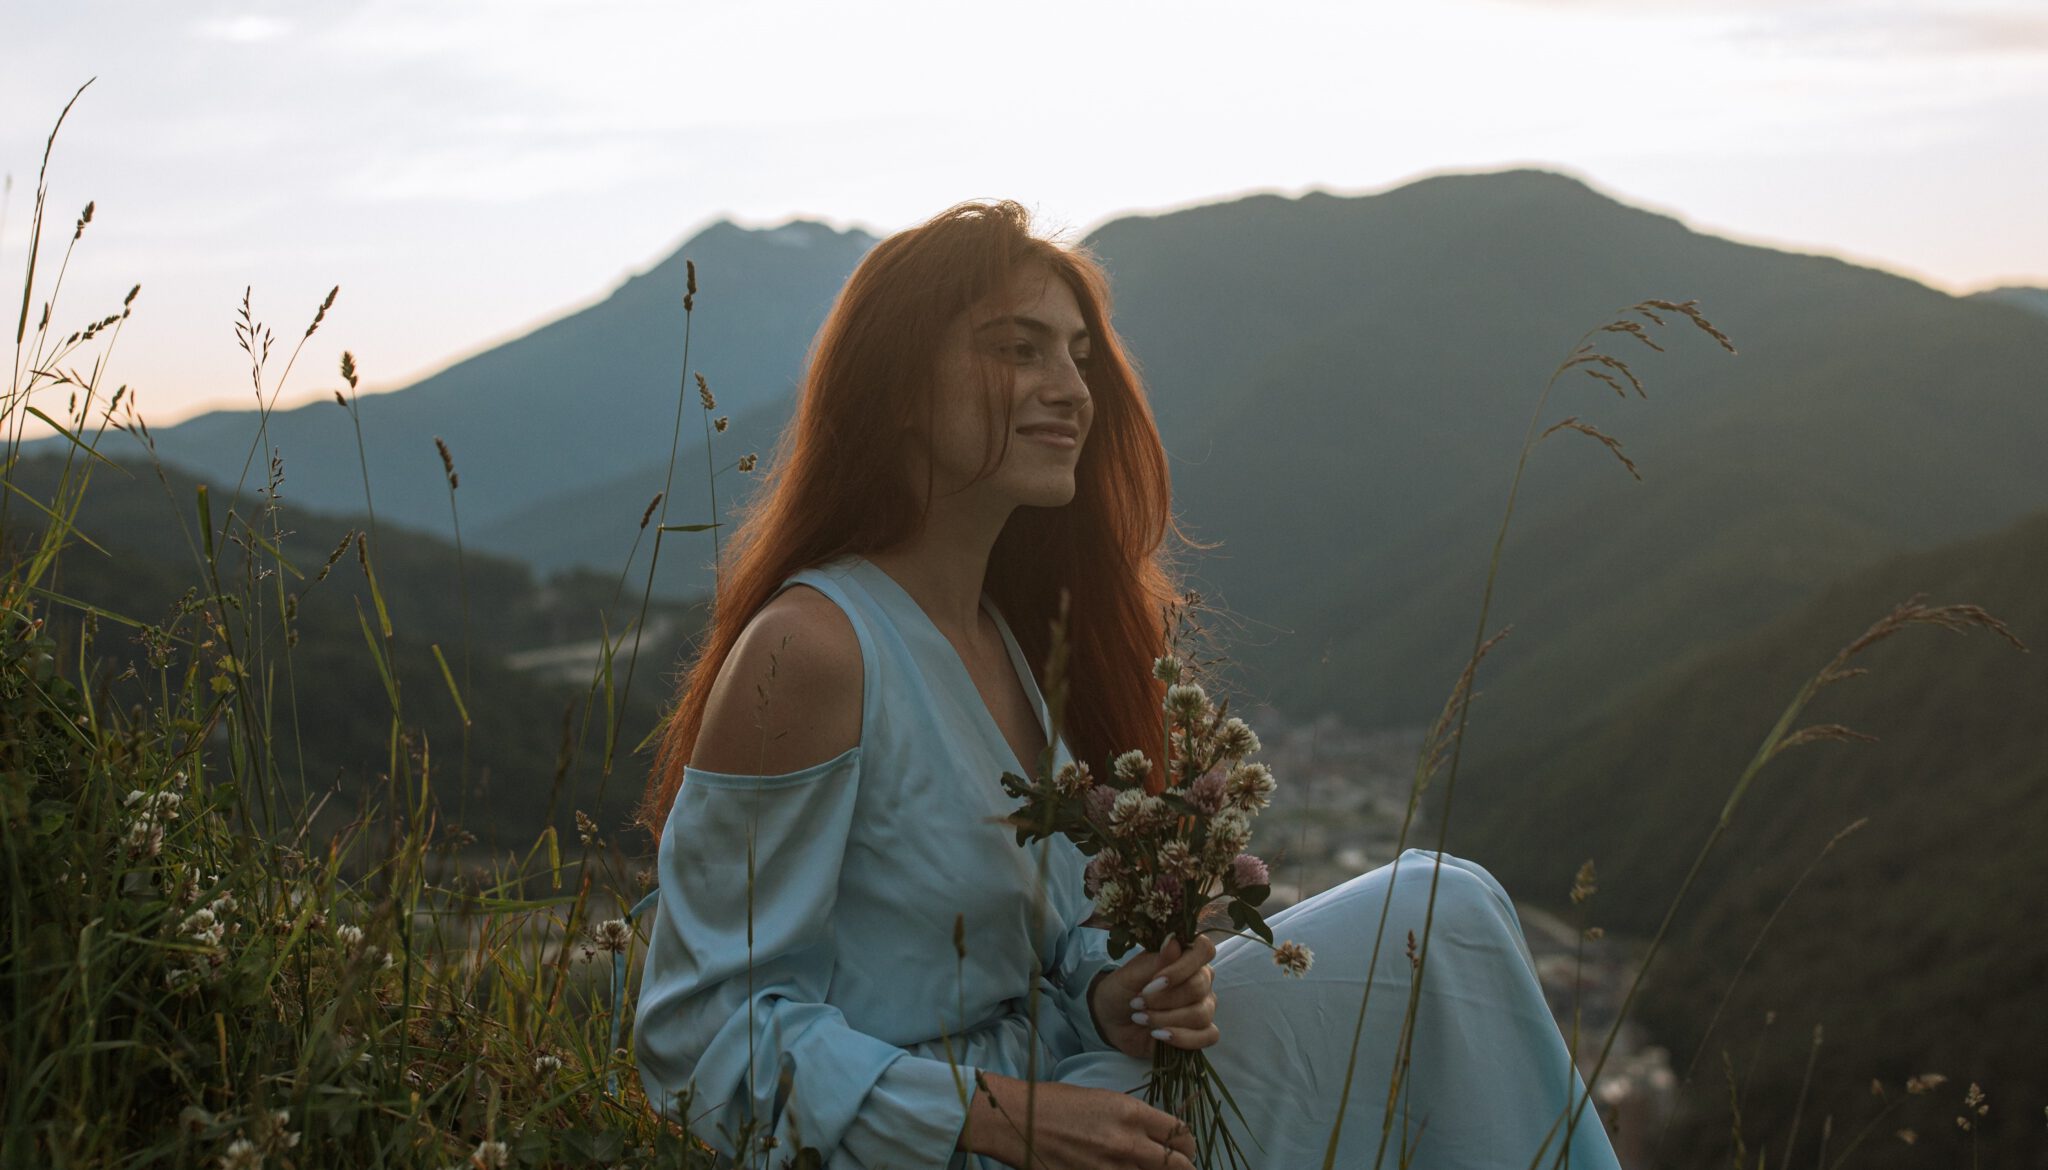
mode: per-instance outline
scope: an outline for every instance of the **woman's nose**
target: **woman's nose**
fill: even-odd
[[[1050,380],[1046,393],[1048,398],[1054,401],[1086,404],[1090,392],[1077,360],[1070,357],[1060,364],[1056,376]]]

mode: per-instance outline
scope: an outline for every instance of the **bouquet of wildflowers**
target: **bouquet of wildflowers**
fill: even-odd
[[[1171,653],[1154,661],[1154,677],[1167,683],[1163,723],[1165,764],[1155,777],[1153,762],[1142,749],[1117,755],[1105,777],[1096,777],[1085,762],[1069,762],[1048,779],[1003,775],[1004,790],[1025,803],[1009,817],[1020,845],[1062,832],[1089,858],[1083,884],[1095,904],[1095,921],[1109,930],[1109,953],[1120,959],[1134,944],[1156,952],[1172,937],[1187,942],[1203,931],[1206,912],[1221,900],[1234,933],[1247,931],[1273,947],[1273,934],[1258,909],[1270,890],[1268,866],[1247,850],[1256,813],[1268,806],[1277,783],[1266,765],[1249,760],[1261,747],[1250,726],[1211,701],[1200,684],[1183,680],[1183,662]],[[1223,1149],[1232,1166],[1242,1165],[1240,1152],[1221,1123],[1221,1105],[1232,1102],[1205,1053],[1158,1043],[1154,1049],[1146,1102],[1180,1116],[1194,1131],[1206,1165],[1216,1165],[1211,1151]],[[1305,974],[1312,959],[1309,949],[1288,941],[1273,948],[1276,962],[1291,975]]]

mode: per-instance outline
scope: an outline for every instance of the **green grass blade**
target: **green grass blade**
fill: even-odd
[[[81,451],[104,464],[126,473],[124,469],[97,451],[93,446],[86,443],[40,409],[31,405],[23,407],[27,413],[41,420]]]
[[[210,566],[216,559],[215,537],[211,516],[211,510],[207,485],[201,483],[196,487],[197,506],[205,541],[205,553],[207,562]]]
[[[111,557],[107,550],[95,542],[71,522],[14,484],[11,479],[0,480],[8,491],[27,502],[48,517],[55,523],[87,545],[103,555]]]
[[[376,666],[388,698],[395,713],[399,708],[399,700],[395,682],[382,648],[371,629],[358,599],[356,605],[360,626]]]
[[[450,693],[454,701],[465,728],[472,724],[462,696],[453,677],[448,664],[438,643],[432,643],[431,649]]]

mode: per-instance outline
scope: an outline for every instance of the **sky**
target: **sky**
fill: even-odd
[[[366,390],[396,388],[601,297],[720,217],[760,228],[803,217],[887,235],[965,198],[1014,197],[1072,239],[1121,214],[1154,214],[1260,192],[1370,194],[1432,174],[1536,166],[1571,174],[1610,196],[1741,241],[1835,255],[1958,293],[2048,278],[2048,4],[2038,0],[1273,0],[1036,0],[1032,3],[559,0],[180,0],[0,0],[0,170],[12,179],[0,225],[0,286],[21,288],[38,169],[57,113],[87,79],[49,159],[44,290],[87,200],[96,212],[68,264],[53,327],[66,332],[116,309],[132,284],[143,285],[103,378],[131,386],[152,426],[210,408],[255,405],[250,366],[232,331],[244,294],[280,339],[264,384],[286,405],[332,394],[341,350],[354,352]],[[284,357],[332,286],[342,292],[280,389]]]

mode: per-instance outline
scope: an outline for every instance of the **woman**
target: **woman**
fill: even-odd
[[[1162,688],[1149,669],[1165,648],[1161,615],[1178,596],[1162,544],[1174,525],[1166,459],[1139,379],[1110,326],[1107,278],[1087,253],[1032,236],[1019,205],[965,203],[877,245],[854,271],[817,338],[792,425],[728,552],[708,639],[682,686],[641,815],[658,834],[660,887],[636,1018],[636,1055],[650,1102],[729,1155],[748,1119],[774,1143],[767,1165],[809,1146],[836,1170],[1023,1166],[1027,1124],[1035,1166],[1190,1170],[1196,1150],[1184,1126],[1129,1093],[1146,1074],[1153,1043],[1207,1049],[1250,1124],[1238,1140],[1260,1167],[1318,1166],[1334,1120],[1345,1117],[1339,1166],[1375,1160],[1410,974],[1397,944],[1382,952],[1350,1096],[1342,1085],[1374,925],[1391,882],[1390,939],[1421,926],[1435,878],[1435,919],[1413,1049],[1385,1162],[1437,1168],[1527,1164],[1577,1084],[1504,892],[1482,868],[1419,851],[1275,916],[1274,923],[1319,956],[1306,979],[1285,979],[1259,944],[1201,939],[1112,962],[1081,886],[1083,857],[1064,838],[1052,841],[1045,867],[997,820],[1012,808],[996,777],[1078,759],[1097,763],[1159,737]],[[1037,678],[1063,587],[1069,592],[1069,694],[1058,737]],[[1615,1164],[1591,1112],[1571,1144],[1576,1166]]]

